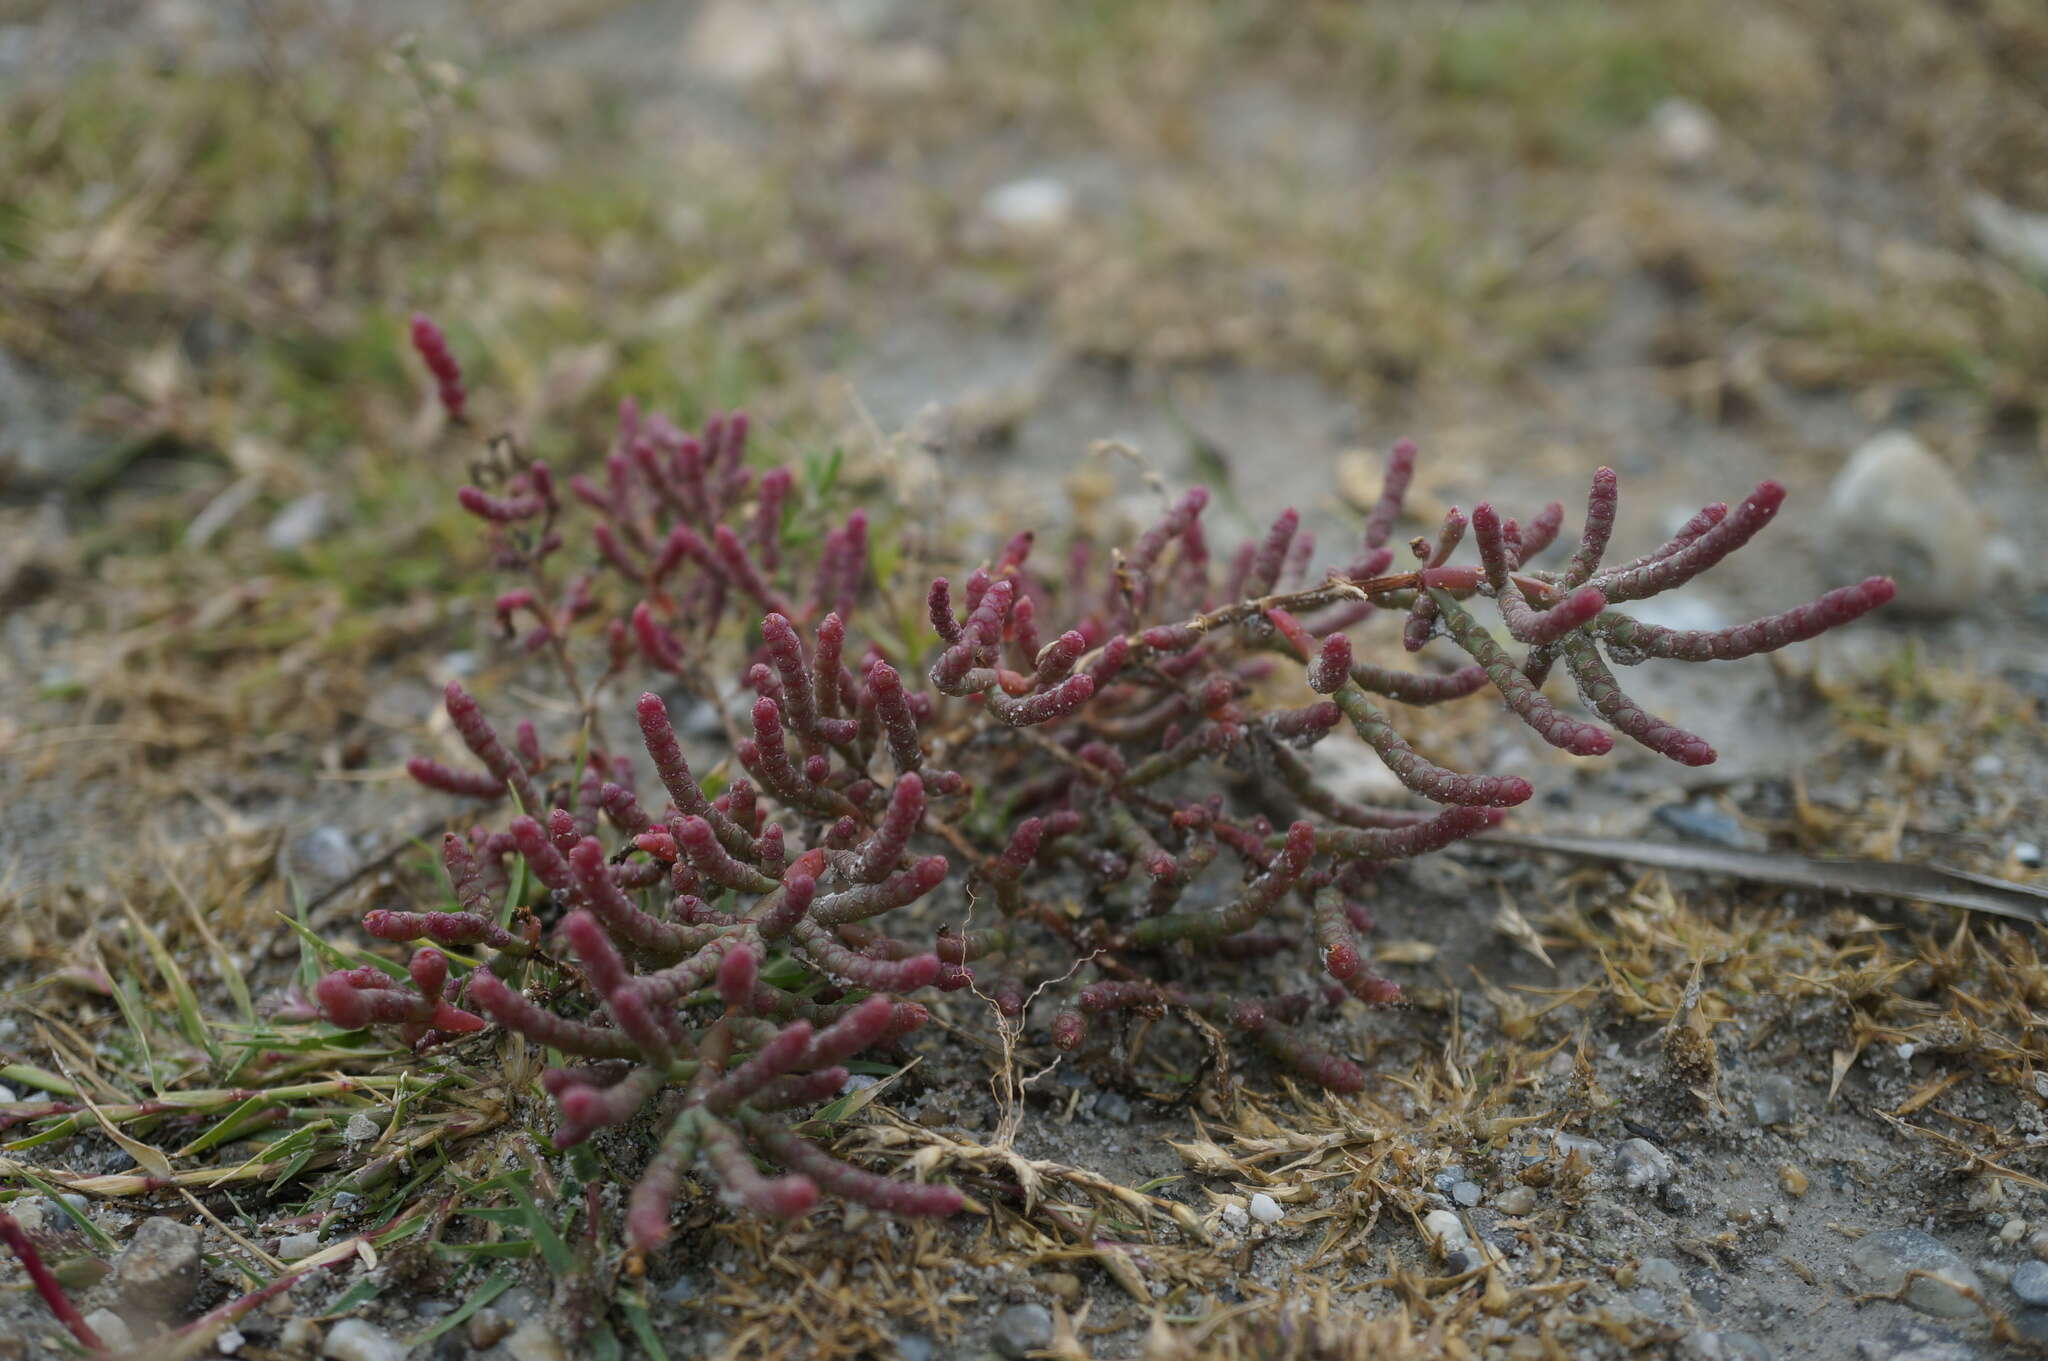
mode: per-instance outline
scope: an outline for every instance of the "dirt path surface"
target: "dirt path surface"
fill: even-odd
[[[1330,1019],[1324,1038],[1376,1076],[1358,1099],[1314,1097],[1163,1023],[1005,1091],[1052,1060],[1041,1014],[1016,1034],[958,994],[836,1139],[873,1163],[974,1166],[978,1214],[915,1229],[836,1205],[786,1229],[723,1209],[707,1182],[668,1252],[637,1271],[615,1249],[616,1182],[547,1149],[552,1119],[522,1052],[400,1061],[328,1027],[264,1020],[319,957],[284,919],[355,949],[362,910],[419,901],[448,804],[403,780],[403,757],[448,742],[445,680],[559,717],[547,680],[495,635],[480,545],[450,496],[477,451],[440,430],[402,340],[415,306],[448,324],[488,419],[568,469],[595,463],[621,394],[683,418],[745,405],[770,459],[842,457],[918,551],[973,560],[1025,525],[1142,520],[1164,486],[1213,485],[1222,527],[1251,534],[1287,504],[1330,544],[1354,535],[1391,441],[1413,434],[1426,450],[1404,535],[1478,499],[1579,511],[1591,467],[1622,474],[1627,557],[1767,475],[1792,491],[1768,538],[1652,620],[1719,628],[1882,570],[1901,580],[1899,605],[1845,633],[1739,665],[1637,668],[1630,687],[1724,753],[1696,772],[1638,755],[1576,766],[1491,712],[1420,711],[1417,740],[1462,767],[1523,769],[1543,790],[1511,830],[1741,852],[1931,863],[2041,889],[2048,830],[2048,574],[2048,22],[2029,4],[1213,4],[613,3],[207,5],[0,4],[0,607],[0,1190],[102,1331],[142,1354],[295,1358],[666,1356],[1644,1356],[1942,1361],[2048,1347],[2048,986],[2036,924],[1946,907],[1474,843],[1382,879],[1376,945],[1409,1004]],[[0,1359],[59,1354],[60,1334],[12,1266],[0,1273]],[[594,1155],[630,1180],[650,1131],[626,1129]],[[1375,798],[1398,793],[1363,750],[1342,775]],[[178,1354],[161,1330],[229,1305]],[[299,1270],[301,1279],[246,1313],[231,1302]],[[1034,1168],[1033,1199],[992,1147]]]

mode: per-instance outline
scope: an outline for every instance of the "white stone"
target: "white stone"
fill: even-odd
[[[350,1318],[337,1323],[327,1334],[322,1347],[321,1355],[334,1361],[404,1361],[411,1348],[363,1319]]]
[[[2048,278],[2048,214],[2032,213],[2015,209],[1988,195],[1978,194],[1968,200],[1966,206],[1971,225],[1980,242],[1991,252],[2022,271]]]
[[[315,491],[302,496],[285,505],[271,521],[265,531],[266,542],[274,551],[285,552],[303,548],[324,534],[332,525],[334,516],[330,499],[324,492]]]
[[[1466,1246],[1469,1241],[1462,1223],[1458,1216],[1449,1210],[1438,1209],[1430,1211],[1424,1218],[1423,1227],[1426,1235],[1439,1251],[1447,1254]]]
[[[377,1123],[365,1113],[358,1112],[350,1117],[344,1128],[343,1135],[345,1141],[351,1144],[359,1144],[376,1138],[380,1132]]]
[[[1010,236],[1036,238],[1049,236],[1065,228],[1073,217],[1075,203],[1073,191],[1062,180],[1049,176],[1035,176],[1012,181],[989,191],[982,200],[981,213],[987,224]]]
[[[1988,580],[1984,521],[1950,468],[1910,433],[1894,430],[1876,435],[1853,453],[1835,479],[1826,504],[1821,549],[1841,581],[1881,574],[1897,580],[1897,607],[1910,611],[1945,612],[1973,605]]]
[[[116,1353],[126,1352],[134,1346],[134,1336],[128,1324],[121,1316],[106,1308],[98,1308],[85,1315],[84,1321],[109,1351]]]
[[[1283,1217],[1283,1212],[1279,1204],[1269,1195],[1263,1192],[1253,1194],[1249,1202],[1249,1214],[1260,1222],[1269,1226],[1278,1223]]]
[[[219,1353],[226,1356],[235,1355],[245,1343],[246,1337],[237,1329],[231,1326],[216,1337],[215,1346]]]
[[[1718,127],[1711,114],[1691,101],[1676,97],[1663,100],[1650,114],[1650,125],[1659,157],[1668,166],[1683,169],[1698,166],[1712,156],[1718,143]]]

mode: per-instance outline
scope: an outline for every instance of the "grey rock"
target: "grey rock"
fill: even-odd
[[[1621,1145],[1616,1151],[1613,1162],[1614,1173],[1624,1186],[1634,1189],[1660,1188],[1672,1178],[1674,1169],[1671,1157],[1646,1139],[1632,1138]]]
[[[1694,1208],[1693,1197],[1675,1180],[1665,1184],[1659,1191],[1659,1204],[1667,1212],[1674,1215],[1683,1215],[1690,1214]]]
[[[364,1319],[350,1318],[338,1322],[329,1330],[322,1344],[321,1355],[334,1361],[406,1361],[410,1347]]]
[[[182,1313],[191,1300],[199,1278],[201,1238],[197,1228],[173,1219],[155,1216],[141,1222],[115,1264],[114,1278],[122,1299],[130,1305],[146,1307],[164,1317]]]
[[[2035,1259],[2048,1262],[2048,1229],[2042,1229],[2031,1234],[2027,1240],[2028,1249]]]
[[[899,1361],[931,1361],[936,1354],[936,1348],[931,1339],[916,1333],[902,1333],[895,1336]]]
[[[1774,1074],[1758,1081],[1751,1094],[1750,1109],[1756,1125],[1767,1126],[1785,1123],[1795,1118],[1799,1111],[1798,1087],[1789,1077]]]
[[[2012,1272],[2009,1284],[2015,1295],[2028,1305],[2039,1306],[2048,1306],[2048,1263],[2037,1261],[2027,1261]]]
[[[1986,525],[1951,469],[1908,432],[1893,429],[1873,437],[1851,455],[1831,487],[1822,522],[1830,562],[1845,579],[1880,574],[1893,576],[1898,583],[1897,608],[1939,614],[1975,604],[1989,578]]]
[[[1694,1361],[1771,1361],[1771,1353],[1762,1341],[1753,1334],[1737,1331],[1718,1331],[1702,1330],[1688,1335],[1683,1342],[1686,1355]]]
[[[1053,1321],[1050,1311],[1043,1305],[1027,1303],[1014,1305],[1006,1309],[997,1317],[990,1340],[998,1354],[1013,1361],[1023,1361],[1029,1352],[1050,1346],[1053,1334]]]
[[[331,529],[335,519],[331,500],[325,492],[314,491],[296,498],[279,510],[264,530],[266,543],[275,552],[293,552],[308,546]]]
[[[309,895],[345,879],[356,870],[361,859],[348,832],[335,825],[321,825],[293,839],[286,850],[289,870]]]
[[[1447,1275],[1460,1275],[1474,1270],[1481,1264],[1477,1254],[1468,1247],[1448,1252],[1443,1266]]]
[[[1904,1301],[1921,1312],[1942,1317],[1972,1317],[1980,1312],[1974,1298],[1981,1293],[1981,1281],[1956,1253],[1925,1232],[1911,1228],[1894,1228],[1871,1233],[1858,1240],[1850,1254],[1850,1263],[1874,1291],[1890,1293],[1906,1285]],[[1908,1273],[1927,1273],[1915,1276],[1906,1286]]]
[[[306,1232],[286,1236],[279,1241],[276,1254],[281,1260],[294,1261],[307,1257],[318,1251],[321,1245],[319,1233],[315,1232]]]
[[[1100,1118],[1119,1124],[1129,1124],[1133,1117],[1132,1108],[1128,1100],[1119,1093],[1105,1090],[1097,1094],[1092,1104],[1093,1111]]]
[[[2016,1311],[2009,1316],[2016,1331],[2026,1341],[2040,1345],[2048,1344],[2048,1309],[2024,1309]]]
[[[1640,1260],[1637,1269],[1637,1279],[1644,1284],[1662,1290],[1675,1291],[1683,1289],[1684,1282],[1682,1274],[1677,1264],[1668,1258],[1658,1257],[1650,1257]]]
[[[1979,1351],[1970,1343],[1948,1331],[1909,1327],[1895,1330],[1881,1338],[1858,1340],[1857,1351],[1858,1361],[1975,1361]]]
[[[112,444],[72,421],[66,413],[83,405],[78,400],[18,363],[4,350],[0,350],[0,424],[0,486],[47,487],[87,480],[104,459]]]
[[[1459,1205],[1469,1207],[1478,1205],[1482,1197],[1482,1189],[1476,1184],[1470,1181],[1460,1181],[1453,1185],[1450,1192],[1451,1198]]]
[[[1710,798],[1700,797],[1688,803],[1663,805],[1656,809],[1654,818],[1686,839],[1738,849],[1762,849],[1764,840],[1720,808]]]

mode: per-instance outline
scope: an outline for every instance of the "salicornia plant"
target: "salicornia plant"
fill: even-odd
[[[1057,568],[1042,568],[1029,531],[957,580],[941,576],[922,591],[925,630],[866,623],[881,599],[861,510],[817,533],[793,533],[799,482],[791,468],[750,469],[744,416],[714,418],[695,436],[627,405],[599,476],[565,478],[500,446],[495,485],[459,489],[513,583],[495,602],[506,632],[557,670],[584,717],[572,757],[548,751],[529,722],[501,734],[460,684],[447,687],[448,716],[480,770],[413,760],[414,778],[448,794],[515,805],[504,822],[448,835],[442,853],[460,911],[369,913],[371,936],[419,942],[406,988],[374,969],[328,975],[316,998],[338,1026],[392,1025],[417,1046],[495,1024],[568,1057],[542,1080],[559,1105],[563,1146],[628,1120],[676,1087],[681,1099],[632,1200],[628,1231],[641,1248],[664,1238],[679,1177],[699,1158],[736,1201],[770,1215],[802,1214],[822,1190],[900,1214],[947,1214],[961,1203],[951,1188],[886,1180],[839,1161],[788,1128],[787,1115],[841,1091],[848,1058],[916,1029],[927,1012],[907,995],[971,985],[1016,1019],[1035,992],[1025,971],[1084,977],[1048,998],[1050,1041],[1074,1050],[1102,1017],[1183,1010],[1229,1030],[1303,1079],[1340,1093],[1362,1086],[1359,1068],[1307,1039],[1300,1023],[1347,995],[1383,1005],[1399,993],[1369,962],[1367,888],[1379,867],[1483,831],[1533,792],[1520,775],[1455,773],[1412,748],[1389,712],[1491,693],[1544,741],[1576,756],[1601,756],[1622,736],[1684,765],[1712,762],[1713,749],[1622,691],[1612,664],[1735,659],[1815,636],[1887,601],[1893,583],[1875,577],[1785,613],[1719,632],[1679,632],[1634,620],[1616,608],[1684,585],[1742,546],[1778,512],[1785,489],[1765,481],[1735,508],[1709,505],[1655,553],[1618,565],[1605,560],[1618,500],[1614,473],[1595,472],[1581,537],[1560,567],[1534,566],[1559,538],[1565,515],[1555,502],[1520,524],[1486,503],[1457,512],[1399,568],[1389,543],[1415,463],[1414,447],[1397,445],[1361,541],[1324,569],[1292,509],[1232,554],[1211,554],[1200,487],[1179,496],[1132,544],[1108,551],[1075,537]],[[1348,726],[1426,808],[1368,807],[1328,789],[1303,752]],[[1412,652],[1444,640],[1465,660],[1445,672],[1389,668],[1354,657],[1350,632],[1389,615]],[[703,705],[728,730],[732,776],[708,787],[684,757],[669,699]],[[1232,962],[1308,947],[1328,982],[1283,996],[1241,996]],[[452,419],[467,419],[461,376],[439,331],[421,318],[412,333]],[[659,784],[647,792],[607,728],[613,694],[631,677],[633,726]],[[1543,685],[1560,665],[1596,723],[1554,704]],[[719,681],[735,679],[755,697],[739,720]],[[1514,650],[1473,612],[1489,601]],[[457,979],[444,949],[482,961]],[[1450,561],[1469,535],[1477,563]],[[1260,809],[1292,810],[1282,828]]]

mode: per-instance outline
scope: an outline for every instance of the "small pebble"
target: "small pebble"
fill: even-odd
[[[1105,1090],[1097,1094],[1092,1104],[1093,1111],[1100,1118],[1119,1124],[1129,1124],[1134,1116],[1129,1100],[1119,1093]]]
[[[1921,1312],[1943,1317],[1975,1317],[1980,1311],[1974,1299],[1981,1291],[1981,1282],[1956,1253],[1925,1232],[1914,1228],[1896,1228],[1869,1233],[1857,1241],[1850,1254],[1851,1266],[1878,1292],[1898,1291],[1910,1272],[1921,1272],[1906,1287],[1904,1301]]]
[[[2014,1312],[2011,1319],[2016,1331],[2023,1340],[2037,1347],[2048,1346],[2048,1309],[2023,1309]]]
[[[276,1252],[277,1257],[287,1261],[295,1261],[309,1256],[318,1251],[321,1245],[319,1233],[315,1232],[305,1232],[287,1236],[280,1240]]]
[[[1690,169],[1708,160],[1714,153],[1718,140],[1718,130],[1712,115],[1695,103],[1679,97],[1670,97],[1660,102],[1650,113],[1650,128],[1659,158],[1672,169]]]
[[[996,1319],[991,1339],[995,1352],[1011,1361],[1022,1361],[1029,1353],[1049,1347],[1053,1337],[1053,1320],[1050,1312],[1045,1306],[1036,1304],[1018,1304],[1005,1309]]]
[[[1999,1230],[1998,1239],[2003,1245],[2010,1246],[2018,1244],[2027,1234],[2028,1225],[2026,1220],[2016,1216],[2006,1220]]]
[[[1682,1288],[1684,1283],[1682,1274],[1676,1263],[1669,1259],[1661,1257],[1649,1257],[1641,1260],[1637,1268],[1636,1277],[1642,1284],[1662,1290],[1677,1290]]]
[[[1458,1204],[1465,1207],[1472,1207],[1478,1205],[1482,1197],[1482,1189],[1476,1184],[1469,1181],[1460,1181],[1453,1185],[1450,1192],[1452,1199]]]
[[[2004,760],[1994,753],[1986,753],[1974,759],[1970,767],[1972,774],[1982,779],[1995,779],[2004,773]]]
[[[1544,1146],[1531,1160],[1536,1161],[1545,1161],[1554,1156],[1568,1155],[1576,1153],[1595,1166],[1605,1159],[1607,1152],[1605,1145],[1595,1139],[1567,1132],[1556,1132],[1549,1135]]]
[[[2010,1282],[2013,1292],[2025,1303],[2035,1306],[2048,1305],[2048,1264],[2038,1261],[2028,1261],[2013,1271]]]
[[[896,1336],[897,1353],[901,1361],[931,1361],[936,1354],[934,1343],[922,1335],[914,1333],[903,1333]]]
[[[1048,176],[1039,176],[1012,181],[989,191],[982,200],[981,213],[986,222],[1003,233],[1018,238],[1037,238],[1049,236],[1065,228],[1073,216],[1075,204],[1074,192],[1062,181]]]
[[[101,1308],[94,1310],[85,1316],[85,1322],[100,1339],[107,1349],[114,1352],[126,1352],[134,1346],[133,1333],[124,1319],[109,1309]]]
[[[1762,1341],[1753,1334],[1736,1331],[1716,1331],[1702,1330],[1688,1335],[1684,1343],[1686,1355],[1696,1361],[1771,1361],[1772,1354]]]
[[[486,1307],[471,1316],[465,1326],[466,1337],[473,1349],[480,1351],[490,1348],[509,1334],[513,1327],[513,1323],[495,1309]]]
[[[559,1339],[540,1319],[530,1319],[518,1327],[504,1342],[505,1352],[515,1361],[566,1361],[566,1354]]]
[[[1632,1138],[1618,1147],[1614,1159],[1614,1172],[1624,1186],[1635,1189],[1660,1187],[1671,1179],[1674,1169],[1670,1157],[1646,1139]]]
[[[1432,1210],[1424,1217],[1423,1226],[1426,1236],[1447,1254],[1467,1246],[1468,1240],[1462,1221],[1451,1210]]]
[[[225,1356],[235,1356],[247,1340],[244,1334],[237,1328],[230,1326],[215,1338],[216,1351]]]
[[[1781,1189],[1787,1194],[1795,1198],[1803,1197],[1808,1191],[1809,1180],[1804,1172],[1795,1165],[1788,1163],[1778,1167],[1777,1179]]]
[[[1905,612],[1946,613],[1981,606],[1988,575],[1985,555],[1990,538],[1969,495],[1947,461],[1935,455],[1911,433],[1893,429],[1872,437],[1849,457],[1833,483],[1817,529],[1828,541],[1832,569],[1845,579],[1882,573],[1894,576],[1899,585],[1893,609]]]
[[[1693,1200],[1689,1193],[1675,1181],[1664,1184],[1659,1193],[1659,1204],[1665,1211],[1674,1215],[1685,1215],[1691,1213],[1694,1207]]]
[[[140,1224],[118,1258],[113,1273],[122,1299],[134,1306],[146,1306],[158,1316],[183,1313],[198,1285],[201,1245],[200,1234],[195,1227],[167,1217],[151,1217]]]
[[[1772,1075],[1757,1081],[1751,1096],[1750,1110],[1756,1124],[1762,1127],[1790,1122],[1798,1114],[1798,1088],[1791,1079],[1782,1075]]]
[[[1253,1194],[1249,1202],[1249,1213],[1253,1218],[1266,1225],[1277,1224],[1283,1217],[1283,1210],[1277,1201],[1268,1194],[1262,1192]]]
[[[1763,839],[1736,820],[1706,796],[1699,796],[1689,803],[1662,805],[1654,811],[1655,820],[1688,839],[1735,849],[1763,849]]]
[[[405,1361],[410,1348],[381,1329],[358,1317],[339,1321],[328,1333],[322,1345],[321,1355],[334,1361]]]
[[[2031,1234],[2027,1240],[2027,1246],[2029,1251],[2037,1260],[2048,1261],[2048,1229],[2040,1229]]]
[[[2039,868],[2043,861],[2043,853],[2040,845],[2033,842],[2019,842],[2013,847],[2012,856],[2022,866],[2028,868]]]
[[[1513,1216],[1526,1215],[1535,1209],[1538,1198],[1534,1188],[1518,1185],[1501,1192],[1494,1200],[1495,1207],[1503,1214]]]

